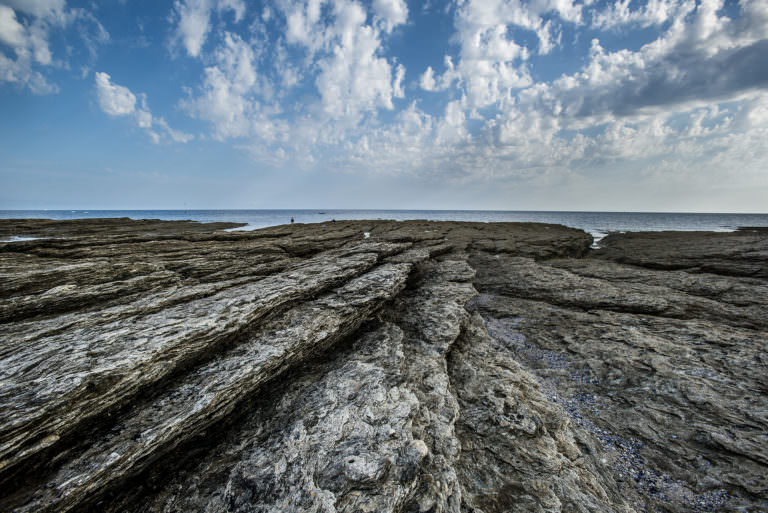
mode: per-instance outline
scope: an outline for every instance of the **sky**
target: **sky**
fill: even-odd
[[[272,0],[154,0],[0,0],[0,209],[319,208],[768,212],[768,0],[452,0]]]

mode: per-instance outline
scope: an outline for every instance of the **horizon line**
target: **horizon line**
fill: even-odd
[[[40,208],[36,209],[28,208],[26,209],[0,209],[0,212],[68,212],[72,213],[111,212],[178,212],[201,211],[234,212],[238,211],[255,212],[275,211],[280,212],[303,211],[323,213],[330,212],[354,212],[358,211],[377,212],[493,212],[516,213],[579,213],[654,214],[706,214],[729,215],[768,215],[768,211],[764,212],[722,211],[677,211],[655,210],[554,210],[550,209],[536,210],[466,209],[383,208],[139,208],[129,209],[123,208],[115,209],[93,208]]]

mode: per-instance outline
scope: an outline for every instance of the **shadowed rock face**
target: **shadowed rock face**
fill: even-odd
[[[768,413],[766,233],[747,231],[730,234],[628,234],[604,238],[601,250],[590,251],[591,236],[555,225],[361,221],[284,226],[249,232],[224,232],[235,224],[94,219],[72,221],[0,220],[0,239],[39,237],[0,243],[0,511],[467,512],[650,512],[765,511],[768,507]]]

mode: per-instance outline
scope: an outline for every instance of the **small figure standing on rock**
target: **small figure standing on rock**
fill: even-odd
[[[335,217],[333,220],[332,218],[332,223],[335,224],[336,222]]]
[[[295,218],[291,217],[290,222],[292,224],[294,223],[294,219]]]

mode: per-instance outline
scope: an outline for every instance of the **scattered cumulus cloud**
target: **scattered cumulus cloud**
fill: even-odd
[[[222,13],[231,12],[236,23],[242,19],[246,10],[246,6],[244,0],[176,0],[174,4],[174,10],[178,23],[176,33],[176,38],[181,41],[189,57],[198,57],[209,33],[211,28],[211,16],[213,12]]]
[[[764,136],[762,100],[768,87],[766,3],[757,1],[741,1],[741,17],[732,20],[723,13],[723,4],[720,0],[674,1],[652,0],[631,10],[629,2],[619,2],[604,10],[585,13],[585,6],[567,2],[530,5],[501,1],[461,3],[455,17],[459,50],[454,62],[446,56],[445,71],[438,76],[430,65],[420,76],[419,87],[426,91],[458,91],[460,100],[449,103],[442,117],[429,125],[428,153],[447,156],[434,162],[463,162],[463,176],[524,176],[532,170],[539,175],[558,173],[565,175],[581,169],[657,161],[703,163],[712,170],[713,154],[736,159],[732,149],[737,124],[743,128],[738,140],[754,143]],[[663,26],[658,38],[636,50],[605,48],[595,39],[582,69],[549,82],[535,82],[527,71],[533,50],[516,41],[512,31],[516,27],[537,33],[540,53],[552,50],[547,44],[555,24],[585,25],[591,17],[593,27],[613,30],[622,25]],[[748,169],[756,169],[768,162],[768,152],[760,150],[741,160]],[[462,131],[471,117],[482,122],[480,130]],[[728,109],[718,109],[720,102],[730,102]],[[750,125],[746,119],[755,119],[759,125]],[[368,137],[368,149],[377,147]],[[547,22],[540,15],[549,12]]]
[[[445,174],[456,179],[515,176],[533,180],[631,161],[646,167],[655,159],[673,170],[672,162],[712,159],[711,150],[724,147],[738,125],[745,140],[759,137],[765,109],[760,96],[768,87],[768,38],[768,7],[759,0],[741,0],[739,18],[726,17],[721,0],[676,0],[620,1],[601,5],[575,0],[545,0],[529,3],[516,0],[457,0],[452,6],[455,51],[420,70],[409,70],[386,50],[396,28],[408,24],[409,11],[403,0],[376,0],[368,4],[351,0],[282,0],[254,15],[274,28],[247,39],[224,30],[207,54],[195,43],[192,51],[206,62],[200,85],[181,103],[192,116],[211,122],[216,140],[239,139],[256,160],[313,166],[322,163],[338,168]],[[532,73],[535,59],[548,58],[561,50],[563,29],[613,32],[655,26],[658,36],[637,49],[607,48],[595,37],[580,69],[548,81],[537,81]],[[442,100],[442,109],[424,109],[419,99],[423,93]],[[301,90],[301,111],[288,101],[292,90]],[[205,21],[219,4],[208,2]],[[414,71],[412,88],[406,87],[406,77]],[[385,125],[381,113],[395,111]],[[720,102],[731,102],[727,108],[718,109]],[[753,163],[766,161],[762,153]]]
[[[376,54],[380,44],[377,31],[370,26],[362,24],[365,18],[361,15],[354,19],[354,23],[339,41],[332,54],[320,60],[318,64],[320,71],[316,84],[321,97],[324,110],[332,118],[353,118],[363,112],[378,107],[391,110],[393,106],[392,100],[395,87],[393,80],[391,63],[385,58]]]
[[[14,9],[21,11],[39,18],[43,18],[63,22],[67,16],[66,9],[66,0],[3,0],[3,3]]]
[[[397,26],[406,23],[408,16],[408,7],[404,0],[373,0],[373,7],[375,14],[382,22],[386,32],[390,32]]]
[[[199,94],[182,102],[183,107],[193,116],[210,122],[214,128],[214,137],[219,140],[250,136],[260,119],[259,112],[260,105],[255,96],[259,91],[259,79],[256,69],[256,58],[253,48],[237,35],[226,32],[223,42],[216,50],[213,56],[214,64],[205,68],[202,87]]]
[[[107,114],[113,116],[122,116],[132,114],[136,111],[136,97],[128,88],[111,83],[111,77],[107,73],[97,72],[95,75],[95,82],[100,108]]]
[[[288,169],[323,167],[348,171],[422,174],[454,180],[520,179],[543,184],[613,167],[629,168],[647,180],[668,180],[672,173],[695,181],[725,175],[723,170],[737,168],[752,181],[764,180],[768,154],[768,1],[744,0],[728,5],[722,0],[618,0],[604,3],[587,0],[452,0],[443,5],[427,3],[412,13],[404,0],[281,0],[256,8],[243,0],[174,0],[167,5],[170,40],[176,51],[165,54],[172,63],[183,63],[187,82],[178,87],[178,100],[171,104],[204,127],[198,136],[247,151],[255,160]],[[92,10],[69,7],[64,0],[0,0],[0,83],[11,83],[39,94],[57,91],[47,71],[67,67],[66,54],[51,45],[51,35],[79,23],[91,27],[80,40],[92,55],[110,38]],[[128,119],[155,141],[187,142],[193,136],[173,129],[149,109],[146,96],[114,82],[111,76],[100,71],[94,75],[98,104],[108,116]],[[441,48],[428,47],[413,55],[397,55],[412,31],[421,31],[425,11],[449,25],[452,33]],[[90,66],[83,66],[82,77],[90,77]],[[694,177],[681,169],[698,169]]]
[[[142,93],[139,98],[126,87],[113,83],[110,75],[103,72],[95,72],[95,86],[99,105],[103,112],[114,117],[131,117],[137,126],[145,130],[154,143],[159,143],[165,135],[175,142],[187,143],[194,138],[190,135],[170,128],[164,119],[153,117],[147,105],[146,96]]]
[[[406,4],[400,0],[379,1],[369,5],[350,0],[321,0],[299,1],[285,0],[258,14],[248,38],[226,30],[219,33],[209,51],[199,55],[206,64],[201,81],[180,104],[191,116],[211,123],[213,138],[220,141],[231,139],[248,140],[247,149],[257,159],[272,163],[287,160],[304,167],[314,165],[317,147],[343,146],[350,134],[357,134],[376,119],[379,111],[393,111],[396,101],[406,96],[406,67],[395,59],[386,57],[384,43],[395,27],[406,22],[408,13]],[[280,101],[301,90],[301,104]],[[264,22],[278,26],[270,33],[263,27]]]
[[[730,100],[768,88],[768,68],[765,64],[768,50],[768,19],[750,15],[754,10],[765,10],[756,2],[743,2],[745,16],[736,21],[718,14],[724,4],[719,0],[702,0],[698,6],[689,5],[685,16],[672,18],[670,28],[657,39],[636,51],[623,50],[609,51],[602,47],[598,39],[593,40],[587,64],[578,73],[563,76],[549,84],[539,84],[520,93],[518,105],[538,112],[568,120],[586,119],[590,123],[620,117],[681,110],[685,111],[704,103]]]
[[[20,18],[21,11],[17,12],[12,6],[0,4],[0,42],[6,49],[10,50],[10,55],[0,52],[0,82],[8,82],[27,87],[34,93],[41,94],[54,92],[58,89],[46,79],[39,69],[50,66],[52,62],[52,56],[48,42],[48,33],[50,29],[50,19],[57,23],[56,11],[49,12],[41,10],[43,16],[32,16],[31,23],[24,23]],[[24,5],[26,11],[36,11],[39,9],[32,9],[35,5]]]
[[[109,40],[109,34],[90,12],[81,8],[67,8],[65,0],[0,0],[0,85],[4,82],[15,84],[22,88],[27,88],[35,94],[50,94],[58,91],[58,86],[45,77],[48,70],[59,67],[66,67],[66,61],[56,61],[50,47],[51,33],[55,31],[61,32],[73,26],[78,33],[80,41],[87,49],[91,56],[95,55],[97,47]],[[69,47],[68,54],[73,50]]]
[[[18,21],[14,10],[8,6],[0,5],[0,40],[7,45],[16,48],[26,45],[26,30]]]
[[[604,10],[593,13],[592,26],[601,29],[617,29],[624,26],[633,25],[644,27],[661,25],[681,16],[684,16],[694,8],[695,4],[692,0],[649,0],[643,5],[631,0],[619,0],[607,5]]]

